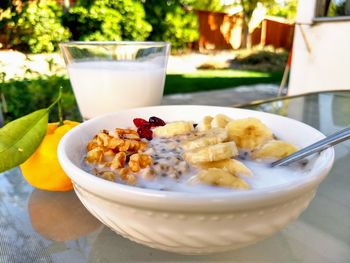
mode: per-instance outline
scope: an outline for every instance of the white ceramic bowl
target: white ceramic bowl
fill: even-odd
[[[334,149],[328,149],[320,154],[310,172],[301,180],[272,187],[242,191],[223,192],[199,195],[192,193],[169,192],[145,189],[119,184],[104,180],[86,172],[81,168],[86,145],[93,135],[103,129],[113,129],[117,127],[133,127],[132,118],[137,117],[147,118],[151,116],[158,116],[166,121],[185,120],[192,120],[198,122],[206,115],[214,115],[222,113],[234,118],[255,117],[259,118],[271,128],[277,136],[301,147],[306,146],[324,137],[320,132],[309,126],[297,121],[276,115],[240,109],[208,106],[160,106],[126,110],[102,116],[85,122],[71,130],[64,136],[59,145],[58,152],[59,161],[65,171],[73,181],[75,190],[79,198],[89,211],[106,225],[119,234],[132,240],[151,247],[169,251],[187,254],[214,253],[234,249],[254,243],[275,233],[297,217],[307,207],[314,196],[320,182],[325,178],[333,163],[334,157]]]

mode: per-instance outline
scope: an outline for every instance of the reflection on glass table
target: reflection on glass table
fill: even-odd
[[[174,254],[145,247],[130,241],[114,233],[90,215],[77,198],[74,192],[61,193],[47,192],[34,189],[24,181],[18,168],[11,170],[0,175],[0,262],[140,262],[157,261],[162,262],[177,261],[196,262],[200,261],[209,262],[219,261],[240,262],[350,262],[350,161],[350,141],[335,146],[336,158],[334,167],[319,189],[313,201],[300,217],[277,234],[252,246],[224,253],[204,256],[188,256]],[[251,105],[246,108],[274,113],[296,119],[311,125],[325,134],[330,134],[335,131],[350,125],[350,92],[328,92],[282,99]],[[221,105],[219,100],[216,105]]]

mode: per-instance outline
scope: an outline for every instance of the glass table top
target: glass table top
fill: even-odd
[[[88,212],[80,202],[73,191],[64,193],[48,192],[32,188],[23,178],[18,168],[0,174],[0,262],[146,262],[150,261],[169,262],[183,261],[188,262],[204,261],[209,262],[350,262],[350,140],[335,146],[336,159],[331,172],[321,184],[314,199],[301,216],[278,233],[267,239],[245,248],[223,253],[203,256],[185,256],[152,249],[135,243],[116,234],[103,225]],[[248,107],[252,109],[274,113],[296,119],[312,126],[327,135],[335,131],[350,125],[350,92],[327,92],[288,99],[284,99],[260,104]],[[216,105],[221,105],[219,100]]]

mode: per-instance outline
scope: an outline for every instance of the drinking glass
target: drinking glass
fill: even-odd
[[[84,120],[106,113],[120,110],[130,108],[146,106],[159,105],[161,101],[163,94],[166,71],[166,67],[170,49],[170,44],[166,42],[135,42],[131,41],[109,42],[78,42],[61,43],[60,48],[64,58],[75,97],[81,114]]]

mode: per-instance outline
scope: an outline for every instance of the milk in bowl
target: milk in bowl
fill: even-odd
[[[135,127],[119,128],[109,131],[105,129],[94,136],[87,144],[84,169],[102,178],[119,183],[157,190],[205,193],[209,192],[256,189],[269,188],[302,180],[312,168],[314,160],[300,162],[288,167],[281,167],[273,168],[269,165],[272,160],[282,158],[296,151],[298,147],[277,137],[273,131],[257,118],[232,119],[225,115],[219,114],[215,116],[206,116],[197,124],[191,121],[184,121],[166,122],[154,116],[146,120],[138,117],[133,120]]]

